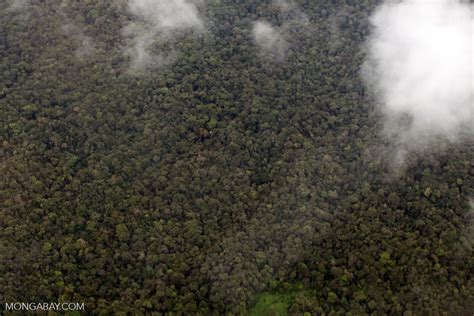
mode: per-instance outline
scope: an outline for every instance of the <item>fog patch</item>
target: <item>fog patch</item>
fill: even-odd
[[[7,10],[14,11],[21,11],[27,9],[30,4],[30,0],[10,0],[9,3]]]

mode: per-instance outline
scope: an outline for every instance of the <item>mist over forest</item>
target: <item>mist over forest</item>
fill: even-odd
[[[66,315],[457,315],[472,316],[474,301],[474,1],[448,0],[237,0],[3,0],[0,9],[0,314],[18,315],[6,305],[15,302],[82,302],[86,308]]]

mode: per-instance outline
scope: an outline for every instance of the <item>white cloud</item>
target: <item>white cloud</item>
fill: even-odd
[[[265,54],[280,59],[284,58],[286,51],[288,47],[288,44],[278,29],[266,22],[261,21],[257,21],[253,27],[253,37],[255,42],[262,50]]]
[[[364,77],[380,105],[386,120],[386,132],[407,150],[422,149],[428,145],[435,139],[441,137],[455,142],[461,133],[474,133],[474,101],[473,97],[474,85],[473,75],[474,71],[474,52],[473,41],[474,27],[472,6],[455,0],[406,0],[400,2],[383,4],[370,19],[375,29],[369,41],[368,59],[364,66]]]
[[[152,52],[152,46],[159,42],[167,42],[171,44],[175,41],[177,37],[186,32],[201,31],[204,27],[204,23],[199,14],[198,6],[203,3],[200,1],[174,0],[128,0],[128,10],[135,16],[136,21],[127,26],[123,31],[123,34],[130,39],[130,45],[125,53],[131,58],[131,66],[132,70],[141,70],[149,68],[154,68],[166,65],[170,63],[174,60],[174,51],[162,52]]]
[[[143,19],[148,23],[161,31],[168,31],[181,30],[198,27],[199,28],[203,26],[203,24],[197,9],[196,2],[181,0],[130,0],[128,5],[130,12]]]

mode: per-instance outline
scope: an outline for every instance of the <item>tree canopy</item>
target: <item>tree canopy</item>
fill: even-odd
[[[268,293],[278,293],[291,315],[374,315],[467,314],[474,306],[474,213],[468,199],[474,197],[474,143],[472,139],[408,156],[402,170],[393,171],[389,141],[382,137],[380,117],[360,78],[364,42],[370,31],[368,18],[380,0],[295,0],[293,9],[283,10],[272,1],[230,0],[208,1],[199,11],[207,22],[203,33],[184,33],[167,42],[154,42],[149,48],[153,55],[166,50],[172,61],[140,73],[131,70],[124,29],[133,19],[124,1],[70,0],[37,1],[22,9],[12,9],[7,1],[0,4],[0,296],[4,302],[85,302],[87,313],[105,315],[110,313],[195,315],[246,314]],[[282,33],[288,46],[281,58],[274,58],[255,45],[251,31],[256,20],[265,20]]]

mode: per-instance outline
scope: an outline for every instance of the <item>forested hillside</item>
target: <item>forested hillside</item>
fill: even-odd
[[[467,137],[458,143],[434,145],[429,151],[409,153],[402,166],[393,164],[393,145],[383,136],[380,115],[359,74],[365,57],[364,43],[370,31],[369,17],[381,0],[299,0],[287,7],[268,0],[209,0],[198,7],[206,22],[201,31],[178,33],[171,39],[151,45],[150,54],[167,54],[164,64],[134,68],[126,29],[135,19],[124,1],[76,0],[33,0],[28,4],[15,6],[2,0],[0,9],[0,302],[85,302],[88,314],[100,314],[247,315],[263,295],[281,294],[289,299],[283,306],[289,315],[470,315],[474,309],[474,139]],[[253,24],[261,19],[279,29],[285,44],[281,50],[264,51],[253,39]],[[262,313],[278,315],[279,310],[264,306]]]

